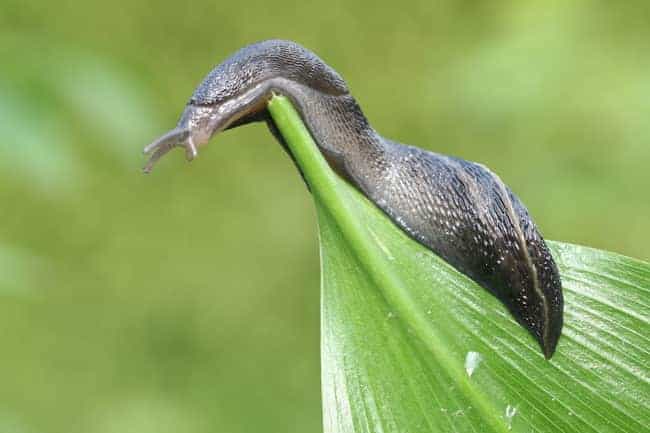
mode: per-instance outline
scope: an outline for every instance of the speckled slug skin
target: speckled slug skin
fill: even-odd
[[[255,121],[265,121],[286,150],[284,141],[267,112],[267,103],[273,94],[282,94],[292,101],[321,151],[333,169],[357,188],[388,215],[393,222],[411,237],[437,254],[500,299],[520,324],[528,330],[539,343],[546,358],[550,358],[555,350],[563,325],[563,300],[561,282],[557,267],[542,237],[523,204],[499,178],[483,165],[401,144],[382,137],[372,128],[341,77],[312,52],[291,41],[270,40],[245,47],[212,70],[193,94],[176,128],[145,148],[152,155],[144,171],[150,171],[156,161],[171,149],[178,146],[185,148],[188,159],[195,158],[199,146],[206,144],[213,135],[223,130]]]

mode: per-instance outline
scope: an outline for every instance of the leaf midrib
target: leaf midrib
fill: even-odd
[[[376,247],[365,227],[352,215],[356,213],[342,197],[348,191],[343,191],[339,184],[340,181],[329,167],[317,148],[295,109],[285,97],[274,96],[269,104],[269,110],[297,162],[301,167],[314,195],[329,213],[349,245],[353,254],[370,277],[381,290],[385,300],[397,308],[400,318],[409,317],[408,327],[412,329],[432,354],[444,368],[449,377],[453,378],[462,392],[482,414],[483,418],[496,431],[507,433],[508,429],[489,402],[486,396],[474,389],[468,380],[463,369],[457,366],[447,351],[435,349],[444,346],[441,341],[406,290],[400,278],[391,271],[392,267],[386,257],[379,253],[380,249]]]

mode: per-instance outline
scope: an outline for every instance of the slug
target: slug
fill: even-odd
[[[290,154],[285,142],[267,111],[267,104],[273,94],[282,94],[291,100],[330,166],[384,212],[394,223],[416,241],[428,248],[497,297],[516,319],[538,342],[547,360],[553,355],[560,336],[563,323],[563,295],[558,269],[544,240],[522,202],[497,176],[483,165],[401,144],[380,136],[371,126],[340,75],[310,51],[291,41],[270,40],[244,47],[212,70],[194,92],[176,127],[146,147],[144,153],[152,155],[143,170],[148,173],[157,161],[173,147],[184,147],[188,161],[196,157],[198,147],[207,143],[214,134],[227,129],[257,121],[265,121],[273,134]]]

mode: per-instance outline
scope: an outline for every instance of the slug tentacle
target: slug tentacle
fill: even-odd
[[[291,99],[321,151],[333,169],[357,188],[389,216],[398,227],[500,299],[519,323],[531,333],[539,343],[546,358],[550,358],[555,350],[563,325],[563,301],[560,277],[554,261],[543,239],[522,203],[498,177],[482,165],[404,145],[381,137],[372,128],[341,77],[313,53],[293,42],[272,40],[245,47],[213,69],[195,91],[176,128],[144,149],[153,154],[144,171],[149,171],[156,161],[175,146],[185,147],[189,160],[195,156],[198,147],[205,144],[217,132],[256,121],[266,121],[273,133],[287,151],[286,146],[266,110],[267,103],[274,93],[285,95]]]

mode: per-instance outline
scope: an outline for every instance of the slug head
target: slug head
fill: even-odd
[[[274,79],[281,79],[287,82],[309,87],[322,93],[333,95],[348,94],[347,86],[341,77],[314,54],[297,44],[289,41],[270,40],[248,46],[240,50],[211,71],[195,91],[185,109],[175,129],[163,135],[144,149],[144,153],[152,155],[143,170],[148,173],[162,156],[175,147],[185,147],[187,160],[195,159],[199,147],[207,143],[213,135],[223,130],[265,118],[266,104],[272,94]]]

